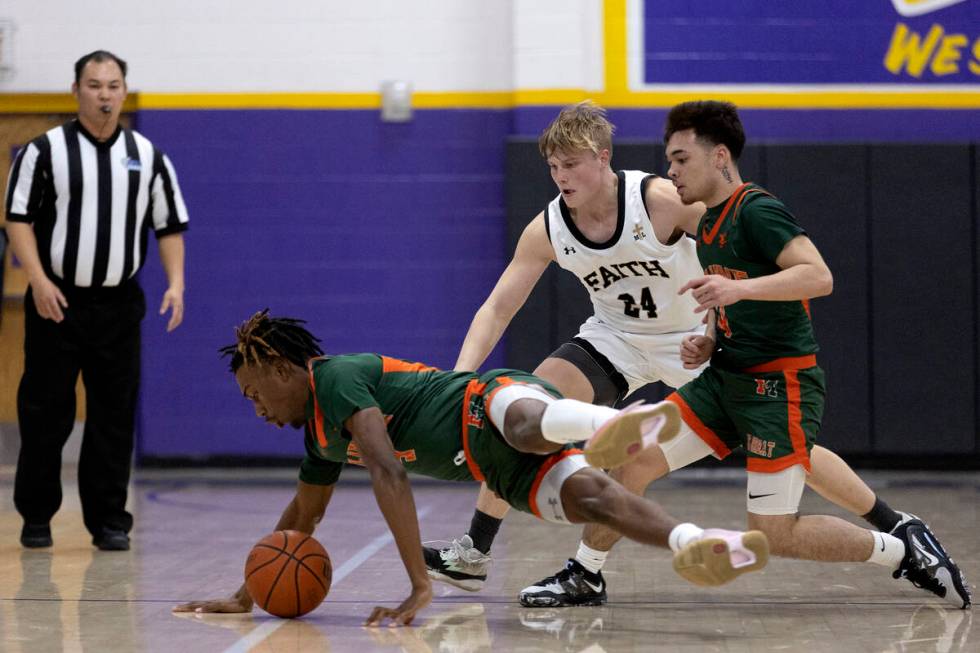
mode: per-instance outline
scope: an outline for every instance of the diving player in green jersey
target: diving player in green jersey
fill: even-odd
[[[406,471],[448,480],[482,481],[514,507],[555,523],[601,523],[636,541],[674,550],[674,568],[683,578],[700,585],[720,585],[744,573],[764,567],[768,558],[768,546],[763,533],[705,529],[671,518],[657,503],[635,496],[585,460],[594,452],[598,465],[622,465],[642,450],[643,440],[667,442],[677,431],[680,419],[673,404],[635,405],[620,411],[563,398],[548,382],[517,370],[494,370],[480,376],[470,372],[450,372],[375,354],[323,356],[317,341],[296,319],[271,317],[263,310],[236,330],[236,343],[222,348],[244,396],[254,404],[257,417],[280,426],[305,427],[306,456],[301,464],[296,494],[275,527],[312,533],[322,518],[344,464],[362,464],[369,472],[378,505],[392,533],[411,583],[411,594],[395,609],[375,607],[365,625],[408,624],[433,598],[422,553],[416,511]],[[193,602],[174,607],[174,611],[249,612],[254,604],[243,586],[229,599]],[[570,443],[588,440],[584,454]]]
[[[682,344],[681,356],[686,366],[697,367],[710,359],[710,365],[695,379],[667,398],[680,406],[684,424],[679,435],[664,446],[664,451],[686,447],[695,459],[712,453],[720,458],[742,446],[748,461],[748,525],[767,534],[775,555],[812,560],[875,563],[964,609],[972,600],[964,577],[923,521],[909,514],[889,533],[865,530],[833,516],[798,515],[799,502],[824,408],[824,375],[816,360],[817,346],[809,316],[809,299],[830,294],[834,279],[818,250],[784,205],[765,190],[740,178],[737,162],[746,138],[734,104],[712,101],[682,103],[669,112],[664,136],[670,176],[684,204],[702,202],[708,207],[697,228],[697,254],[706,275],[690,280],[679,292],[690,292],[699,305],[694,312],[709,311],[709,334],[689,337]]]

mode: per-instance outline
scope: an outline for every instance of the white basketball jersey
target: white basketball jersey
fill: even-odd
[[[613,235],[606,243],[595,243],[586,238],[576,226],[561,195],[552,200],[547,209],[546,226],[559,266],[575,274],[581,281],[591,297],[596,318],[621,332],[636,334],[659,334],[689,331],[701,324],[703,313],[693,313],[697,305],[689,292],[679,297],[677,291],[688,281],[703,274],[697,257],[695,242],[684,236],[672,245],[664,245],[657,238],[647,213],[641,189],[642,180],[651,175],[641,171],[619,171],[617,227]]]

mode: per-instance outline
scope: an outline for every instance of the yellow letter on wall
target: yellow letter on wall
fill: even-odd
[[[907,68],[907,72],[914,77],[920,77],[938,42],[943,35],[943,28],[935,23],[930,29],[925,41],[920,45],[920,35],[913,32],[903,23],[897,23],[887,54],[884,61],[885,68],[893,74],[899,74],[903,68]]]

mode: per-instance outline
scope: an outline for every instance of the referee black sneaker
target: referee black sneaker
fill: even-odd
[[[105,527],[101,530],[99,534],[93,538],[93,543],[99,550],[106,551],[128,551],[130,548],[130,539],[128,535],[125,531]]]
[[[53,541],[49,524],[32,524],[24,523],[20,537],[21,544],[26,548],[44,548],[53,546]]]
[[[945,551],[927,525],[913,515],[903,515],[903,520],[893,530],[891,534],[902,540],[906,547],[906,554],[899,567],[893,574],[893,578],[906,578],[917,587],[929,591],[957,607],[963,609],[969,608],[972,600],[965,578],[961,571]]]
[[[473,542],[469,535],[463,535],[460,539],[451,541],[448,547],[439,549],[423,546],[423,552],[429,578],[447,583],[467,591],[479,591],[484,586],[492,558],[473,546]]]
[[[564,569],[557,574],[546,578],[522,590],[519,595],[521,606],[530,607],[599,606],[607,602],[606,585],[601,573],[593,573],[584,568],[577,560],[569,559]]]

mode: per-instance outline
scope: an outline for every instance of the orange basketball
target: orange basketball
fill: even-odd
[[[324,547],[314,537],[298,531],[286,530],[272,533],[261,539],[252,549],[247,558],[244,571],[246,588],[257,605],[271,614],[285,618],[297,617],[312,611],[323,601],[329,590],[332,577],[331,561]]]

